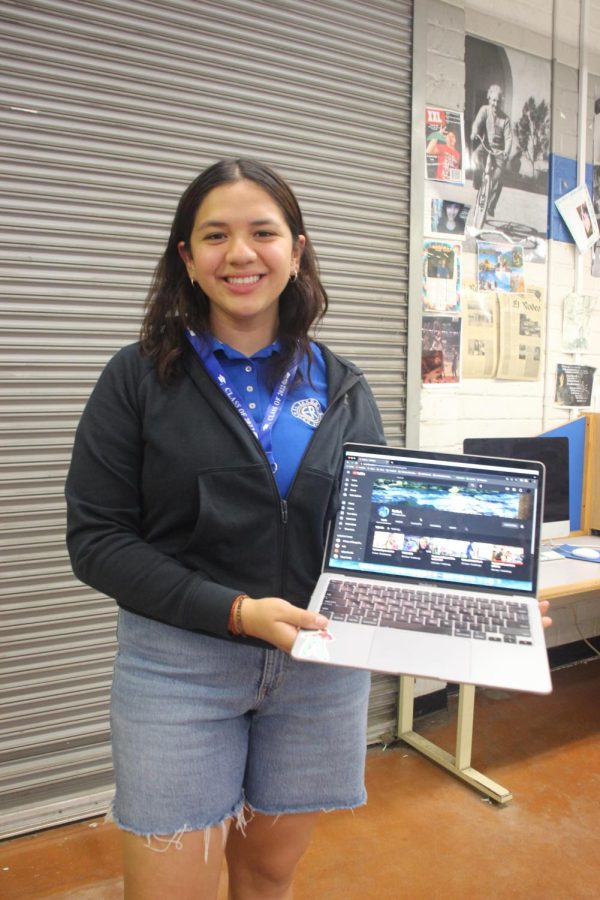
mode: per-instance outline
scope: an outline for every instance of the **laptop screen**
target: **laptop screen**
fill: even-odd
[[[330,534],[326,556],[328,569],[370,573],[377,577],[398,576],[465,587],[469,586],[501,591],[532,593],[536,590],[539,535],[544,468],[540,463],[346,444],[340,490],[340,509]]]

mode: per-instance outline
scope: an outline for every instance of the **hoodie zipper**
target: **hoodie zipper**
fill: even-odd
[[[281,574],[280,586],[281,586],[280,596],[285,597],[285,586],[283,577],[286,542],[286,531],[288,523],[288,501],[281,497],[277,483],[263,447],[247,426],[242,422],[238,413],[234,410],[232,405],[228,403],[235,417],[249,433],[254,440],[262,455],[269,470],[273,485],[279,499],[281,524],[282,524],[282,536],[279,564],[279,570]],[[343,381],[343,385],[327,406],[323,414],[321,421],[317,427],[316,432],[321,427],[324,420],[331,410],[340,402],[349,405],[348,393],[361,376],[351,373]],[[312,443],[312,438],[304,452],[289,490],[288,497],[292,492],[298,476]],[[215,390],[219,390],[210,377],[208,378]]]
[[[348,392],[358,379],[358,377],[341,389],[328,405],[323,414],[321,421],[315,430],[315,434],[307,446],[300,461],[288,492],[289,497],[292,493],[297,479],[316,433],[331,410],[341,402],[345,405],[349,405]],[[285,592],[286,588],[284,579],[286,550],[287,542],[286,533],[286,528],[288,521],[288,505],[287,500],[280,498],[281,506],[281,516],[283,528],[280,559],[281,587],[281,591],[280,596],[285,597]]]

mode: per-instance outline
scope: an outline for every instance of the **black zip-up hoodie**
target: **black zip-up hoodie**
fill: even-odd
[[[113,598],[125,609],[172,625],[235,640],[227,630],[229,608],[234,597],[242,592],[254,597],[279,596],[305,608],[320,571],[327,524],[337,508],[339,472],[343,442],[384,443],[383,428],[370,388],[359,369],[320,344],[328,371],[329,397],[327,409],[311,440],[286,499],[282,499],[262,447],[190,349],[184,357],[184,374],[166,385],[159,383],[154,365],[142,356],[138,343],[121,349],[105,367],[87,404],[78,427],[67,482],[67,542],[74,573],[82,581]]]

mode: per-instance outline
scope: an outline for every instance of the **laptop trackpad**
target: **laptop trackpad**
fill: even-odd
[[[472,671],[472,641],[466,639],[462,641],[441,635],[420,633],[416,641],[410,632],[402,633],[395,629],[381,628],[375,630],[375,636],[371,646],[370,665],[373,669],[440,679],[450,681],[469,681]]]

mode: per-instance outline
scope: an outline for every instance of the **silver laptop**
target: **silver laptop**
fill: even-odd
[[[291,654],[298,659],[383,672],[410,674],[449,681],[544,693],[552,690],[545,640],[536,598],[544,474],[542,463],[353,444],[344,446],[339,511],[329,530],[322,572],[308,607],[329,617],[329,626],[323,631],[300,630]]]

